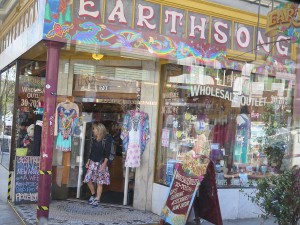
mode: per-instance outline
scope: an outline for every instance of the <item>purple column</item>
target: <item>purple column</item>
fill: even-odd
[[[63,47],[63,43],[53,42],[50,41],[45,43],[47,50],[46,82],[45,83],[44,106],[43,122],[42,135],[41,145],[40,168],[38,191],[37,220],[43,217],[48,219],[49,215],[49,208],[51,188],[52,162],[53,149],[54,135],[54,130],[56,103],[57,82],[58,78],[59,56],[60,49]]]

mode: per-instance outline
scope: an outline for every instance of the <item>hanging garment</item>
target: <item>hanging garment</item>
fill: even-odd
[[[236,136],[234,154],[234,160],[239,163],[247,163],[247,152],[249,147],[250,141],[251,125],[249,116],[246,114],[239,114],[236,119],[237,121],[237,125]]]
[[[63,102],[58,104],[56,110],[56,116],[55,131],[54,135],[58,136],[57,137],[56,146],[56,150],[62,151],[66,152],[71,151],[72,140],[72,136],[75,130],[78,121],[79,111],[77,104],[70,102],[66,101],[68,102]]]
[[[36,115],[35,125],[34,130],[34,138],[33,155],[36,156],[40,156],[41,139],[43,119],[43,115],[38,115],[40,114]]]
[[[149,124],[149,119],[148,114],[142,111],[131,110],[126,113],[124,118],[121,135],[121,139],[123,140],[123,151],[127,152],[126,156],[125,167],[132,167],[132,168],[140,166],[140,157],[143,153],[145,149],[147,143],[150,137]]]

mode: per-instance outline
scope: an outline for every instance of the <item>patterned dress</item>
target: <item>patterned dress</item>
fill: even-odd
[[[76,125],[78,121],[79,111],[77,104],[70,102],[62,102],[64,103],[59,103],[57,106],[56,113],[55,134],[57,137],[56,146],[56,150],[62,151],[66,152],[71,151],[72,140],[72,136],[74,132]]]
[[[123,151],[127,152],[126,156],[125,167],[130,167],[134,168],[140,166],[140,157],[144,151],[147,143],[150,137],[149,124],[149,119],[148,114],[142,111],[130,110],[124,117],[122,129],[121,138],[123,141]]]
[[[250,143],[251,128],[251,124],[249,116],[246,114],[239,114],[237,117],[237,122],[236,137],[234,153],[234,160],[238,163],[244,163],[242,164],[248,163],[248,160],[247,153]]]

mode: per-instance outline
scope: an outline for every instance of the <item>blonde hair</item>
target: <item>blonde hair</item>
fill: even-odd
[[[103,140],[107,133],[106,127],[101,123],[97,122],[94,122],[93,127],[94,128],[96,129],[95,137],[97,141],[99,141]]]

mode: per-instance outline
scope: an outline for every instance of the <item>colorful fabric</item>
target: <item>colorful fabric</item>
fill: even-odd
[[[199,191],[194,201],[194,207],[195,217],[198,218],[202,218],[208,221],[213,224],[218,225],[223,225],[222,219],[219,202],[215,174],[216,176],[215,168],[215,164],[211,161],[208,165],[206,174],[200,185]]]
[[[101,165],[99,162],[95,162],[91,160],[90,159],[89,167],[84,179],[83,183],[87,183],[90,181],[94,183],[100,184],[103,185],[103,184],[108,185],[110,184],[110,176],[109,171],[107,165],[104,172],[100,171]]]
[[[136,131],[139,130],[140,132],[140,139],[141,155],[144,151],[147,143],[150,138],[149,122],[149,118],[148,114],[142,111],[132,110],[130,110],[125,116],[123,122],[121,137],[123,141],[123,151],[127,151],[128,147],[129,139],[129,133],[133,128],[135,132]]]
[[[126,160],[125,163],[125,167],[133,167],[131,168],[139,167],[140,165],[140,146],[138,144],[134,143],[130,143],[128,147]]]
[[[56,113],[55,134],[57,137],[56,146],[56,150],[62,151],[66,152],[71,151],[72,139],[72,135],[74,134],[75,128],[77,124],[79,115],[79,110],[77,104],[70,102],[62,102],[64,103],[59,103],[57,106]]]
[[[237,123],[236,136],[234,154],[234,160],[239,163],[246,163],[248,162],[247,153],[250,144],[251,126],[250,117],[246,114],[239,114],[237,117]]]
[[[130,110],[124,117],[121,135],[121,139],[123,140],[123,152],[127,152],[125,166],[130,167],[140,167],[140,157],[143,153],[145,149],[147,143],[150,138],[149,123],[149,119],[148,114],[142,111]]]

